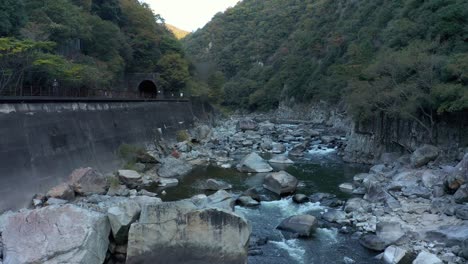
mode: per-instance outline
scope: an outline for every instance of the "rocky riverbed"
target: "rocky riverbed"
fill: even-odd
[[[465,263],[468,256],[468,193],[468,154],[460,161],[442,163],[438,148],[428,145],[422,146],[413,153],[405,155],[390,153],[383,154],[380,163],[373,166],[368,172],[355,175],[351,181],[337,184],[346,195],[338,197],[334,194],[317,192],[305,195],[296,192],[303,182],[285,168],[289,165],[312,154],[333,152],[341,155],[347,143],[346,132],[306,123],[281,124],[244,118],[218,120],[216,126],[200,125],[189,131],[180,131],[177,135],[178,142],[164,141],[132,154],[132,164],[110,175],[104,175],[90,167],[74,170],[67,182],[53,188],[44,195],[35,195],[31,208],[15,212],[7,212],[0,216],[0,263],[154,263],[182,263],[190,259],[194,263],[246,263],[248,258],[254,264],[268,247],[269,235],[258,236],[248,219],[256,219],[245,214],[254,212],[263,204],[270,206],[286,200],[290,210],[270,232],[283,231],[286,240],[278,242],[290,246],[291,241],[314,240],[317,234],[326,230],[335,230],[366,249],[372,261],[386,263]],[[262,185],[247,189],[230,191],[233,187],[229,179],[212,178],[196,182],[196,187],[188,191],[177,184],[195,169],[208,164],[226,170],[235,170],[246,175],[258,175]],[[345,256],[334,263],[356,263],[352,256]],[[187,196],[172,196],[171,192],[178,189]],[[318,212],[312,212],[318,207],[323,208]]]

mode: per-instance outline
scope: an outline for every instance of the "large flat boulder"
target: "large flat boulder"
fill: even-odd
[[[288,173],[284,171],[279,171],[281,172],[271,173],[269,174],[265,177],[263,185],[264,188],[275,193],[279,195],[282,195],[294,193],[297,187],[298,183],[298,182],[297,178]]]
[[[245,219],[231,212],[222,209],[212,208],[197,210],[191,210],[189,203],[175,207],[173,203],[164,208],[143,221],[132,224],[130,229],[126,263],[152,264],[181,263],[199,264],[212,263],[219,263],[236,264],[247,263],[247,249],[251,230],[249,225]],[[142,216],[147,214],[142,211]]]
[[[183,160],[175,158],[171,156],[169,156],[161,161],[162,165],[159,169],[158,171],[158,175],[163,178],[174,178],[186,175],[187,174],[193,169],[193,166],[189,163]]]
[[[8,217],[2,236],[4,245],[4,264],[37,263],[51,264],[74,263],[101,264],[104,262],[108,248],[109,240],[110,226],[106,215],[71,205],[63,206],[51,206],[39,209],[21,212]]]
[[[237,169],[241,172],[262,173],[269,172],[273,171],[273,168],[261,157],[256,153],[252,153],[244,157],[237,166]]]
[[[109,186],[109,183],[107,179],[104,175],[93,169],[88,167],[89,168],[81,168],[73,171],[69,178],[70,185],[76,193],[80,195],[87,196],[94,194],[105,194]]]

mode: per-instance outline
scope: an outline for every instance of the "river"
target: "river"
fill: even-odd
[[[276,226],[284,219],[290,216],[300,214],[311,214],[317,216],[329,209],[317,203],[294,204],[291,197],[283,197],[282,199],[262,202],[260,206],[255,208],[247,208],[236,206],[235,211],[248,219],[252,226],[252,236],[259,238],[268,238],[268,243],[261,247],[263,254],[249,257],[249,263],[256,264],[278,264],[282,263],[295,264],[307,264],[344,263],[344,257],[349,258],[358,263],[379,263],[374,258],[377,254],[360,246],[358,240],[353,238],[351,234],[345,234],[334,228],[318,228],[312,237],[307,239],[298,239],[276,230]],[[324,192],[334,194],[339,198],[345,199],[351,196],[339,190],[338,185],[344,182],[352,182],[353,175],[369,170],[366,166],[343,163],[332,149],[316,149],[310,151],[302,158],[294,160],[295,164],[285,167],[278,167],[274,169],[283,169],[298,178],[299,182],[297,193],[302,193],[308,195],[318,192]],[[180,180],[180,185],[174,188],[166,189],[166,194],[160,196],[166,201],[172,201],[186,198],[205,192],[199,188],[200,184],[210,178],[223,180],[233,185],[233,193],[239,193],[251,187],[261,187],[265,174],[249,174],[241,173],[234,169],[225,169],[214,166],[202,166],[197,168]]]

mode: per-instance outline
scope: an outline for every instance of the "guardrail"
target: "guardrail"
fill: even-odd
[[[190,100],[186,98],[162,99],[153,98],[155,99],[145,98],[118,98],[96,97],[52,97],[32,96],[28,97],[20,96],[0,96],[0,103],[49,103],[72,102],[187,102]]]

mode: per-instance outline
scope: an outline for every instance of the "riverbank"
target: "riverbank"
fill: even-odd
[[[273,123],[265,119],[258,122],[244,117],[218,121],[215,127],[200,125],[189,131],[178,131],[178,142],[167,141],[144,150],[126,151],[131,161],[115,174],[105,176],[91,169],[81,169],[73,172],[68,182],[54,188],[45,195],[37,195],[33,201],[35,209],[0,216],[0,231],[3,241],[3,258],[5,263],[25,263],[13,261],[19,256],[13,252],[20,252],[23,258],[50,260],[50,264],[64,259],[85,261],[89,263],[131,263],[139,261],[150,261],[155,258],[149,251],[165,252],[164,263],[175,263],[172,257],[191,258],[198,254],[204,264],[208,258],[217,261],[214,252],[224,249],[232,263],[243,263],[249,255],[261,255],[267,237],[251,237],[249,245],[250,227],[246,218],[235,213],[234,204],[253,210],[261,204],[278,200],[282,196],[294,194],[300,183],[294,175],[282,172],[293,159],[306,159],[315,153],[335,152],[342,156],[348,142],[345,131],[336,127],[299,122],[293,124]],[[294,195],[294,201],[325,207],[320,214],[308,217],[309,211],[298,212],[307,218],[310,224],[305,235],[316,233],[318,227],[335,229],[347,234],[366,248],[374,250],[377,257],[388,263],[404,263],[396,261],[400,258],[407,262],[428,263],[427,259],[449,263],[464,263],[468,230],[464,202],[468,201],[465,182],[467,177],[468,155],[458,164],[442,164],[436,147],[425,146],[411,155],[400,156],[393,153],[382,155],[382,163],[372,167],[368,173],[357,174],[352,181],[340,185],[340,189],[349,193],[342,197],[331,194]],[[234,168],[246,175],[259,173],[258,179],[263,186],[232,193],[226,190],[233,188],[228,179],[207,179],[196,183],[200,191],[190,194],[181,186],[180,192],[188,193],[184,200],[172,202],[161,201],[181,200],[173,193],[181,177],[190,173],[196,167],[208,164],[223,169]],[[45,251],[28,252],[26,246],[44,240],[44,232],[49,245]],[[191,253],[187,255],[177,255],[181,244],[188,245]],[[80,233],[71,227],[77,224],[72,215],[82,215],[79,227]],[[64,248],[60,243],[64,236],[75,240]],[[177,238],[175,244],[159,236],[155,233]],[[297,229],[284,228],[292,232],[292,239],[297,239]],[[45,226],[39,223],[50,221],[52,216],[60,218]],[[194,219],[199,219],[196,226],[187,225]],[[243,225],[240,230],[233,230],[232,225]],[[204,254],[199,253],[200,247],[209,248]],[[352,258],[336,260],[351,263]],[[209,236],[200,230],[212,230]],[[225,219],[220,226],[215,219]],[[232,245],[221,249],[220,244]],[[23,230],[20,234],[11,230]]]

